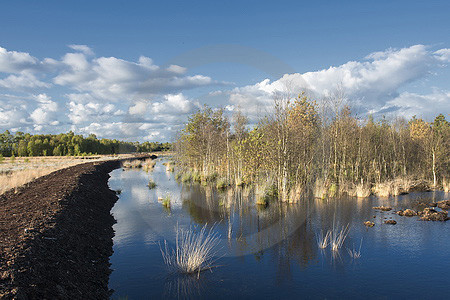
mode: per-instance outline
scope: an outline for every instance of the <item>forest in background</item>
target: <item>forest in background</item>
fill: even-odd
[[[396,195],[410,191],[415,187],[440,188],[448,189],[450,150],[450,124],[441,113],[430,123],[420,118],[414,117],[409,120],[403,118],[374,120],[372,116],[361,118],[355,117],[340,96],[318,105],[303,93],[297,97],[291,97],[281,94],[274,96],[273,110],[259,120],[256,126],[249,128],[247,117],[238,111],[229,119],[221,109],[214,110],[206,106],[189,117],[188,122],[178,136],[174,146],[180,179],[184,181],[218,182],[218,187],[237,186],[252,186],[259,198],[274,197],[286,202],[295,202],[311,194],[321,198],[345,195],[364,197],[374,194],[385,196]]]
[[[141,143],[137,142],[127,142],[114,139],[98,139],[93,133],[86,137],[82,135],[75,135],[72,131],[55,135],[50,134],[42,135],[32,135],[28,133],[18,132],[11,134],[7,129],[4,133],[0,134],[0,155],[4,157],[15,156],[74,156],[98,154],[118,154],[139,152],[168,151],[171,147],[171,143],[145,142]]]

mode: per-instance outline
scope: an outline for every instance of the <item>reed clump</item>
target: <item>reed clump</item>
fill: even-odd
[[[397,179],[375,184],[373,188],[373,193],[378,196],[382,197],[397,196],[403,194],[409,193],[409,192],[413,186],[413,180],[412,180],[408,178],[397,178]]]
[[[358,251],[354,246],[353,249],[348,249],[347,247],[347,250],[351,258],[355,259],[359,259],[361,256],[362,238],[360,244]]]
[[[278,191],[276,186],[273,182],[272,180],[268,179],[266,180],[260,181],[259,183],[255,185],[254,193],[255,193],[256,204],[265,206],[268,205],[270,200],[278,198]]]
[[[446,178],[443,178],[442,182],[443,180],[443,183],[442,184],[444,192],[448,193],[450,190],[450,180]]]
[[[227,179],[225,178],[219,178],[216,183],[216,188],[220,190],[224,190],[228,188],[230,185]]]
[[[165,164],[166,168],[166,172],[174,172],[175,168],[175,163],[174,161],[170,161]]]
[[[353,188],[349,189],[347,193],[348,195],[352,197],[363,198],[369,197],[371,194],[370,187],[368,184],[360,183],[355,185],[354,184]]]
[[[164,248],[161,248],[162,257],[166,265],[179,272],[189,274],[196,273],[198,274],[202,271],[207,270],[212,268],[217,254],[217,250],[220,240],[220,236],[215,232],[212,226],[208,231],[206,223],[197,233],[193,228],[184,229],[180,229],[177,224],[176,233],[176,240],[175,249],[169,249],[166,240],[164,243]]]
[[[333,224],[333,229],[331,234],[330,241],[331,249],[334,251],[339,251],[339,250],[343,245],[348,235],[349,231],[349,225],[343,226],[339,228]]]
[[[163,197],[162,201],[162,205],[167,208],[170,208],[171,206],[171,197],[169,195],[165,195],[167,196]]]
[[[146,159],[142,164],[142,169],[146,172],[153,171],[156,164],[156,162],[152,159]]]
[[[127,160],[123,162],[122,163],[122,167],[125,169],[142,168],[142,161],[137,159],[133,160]]]
[[[329,229],[325,235],[324,234],[323,230],[321,230],[320,235],[319,235],[316,237],[319,248],[323,249],[327,248],[330,243],[331,236],[331,232]]]
[[[149,189],[153,189],[156,188],[157,184],[153,181],[155,180],[150,179],[148,184],[147,185]]]

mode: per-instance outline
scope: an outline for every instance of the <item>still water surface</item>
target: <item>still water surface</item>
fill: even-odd
[[[219,192],[215,189],[196,185],[183,185],[176,182],[173,173],[168,173],[162,164],[164,160],[158,159],[154,172],[145,173],[141,170],[114,170],[109,181],[110,189],[122,191],[112,213],[117,221],[115,225],[114,252],[110,259],[113,271],[110,277],[110,288],[115,290],[112,299],[195,298],[235,298],[286,299],[291,298],[417,298],[450,299],[450,222],[423,222],[414,217],[400,217],[391,212],[380,212],[373,210],[373,206],[388,205],[395,209],[414,208],[418,202],[428,202],[448,199],[449,195],[442,192],[414,193],[388,199],[371,198],[362,200],[348,198],[327,201],[314,199],[300,204],[286,204],[274,203],[265,208],[256,207],[254,197],[245,190]],[[183,228],[197,228],[204,225],[211,226],[220,234],[219,258],[213,272],[205,271],[199,277],[174,274],[167,269],[162,259],[159,245],[166,240],[170,246],[174,245],[176,227]],[[332,228],[333,224],[350,226],[350,232],[344,246],[338,254],[333,254],[329,248],[324,250],[317,246],[317,235]],[[170,209],[165,208],[157,198],[170,194],[172,200]],[[352,259],[346,249],[359,249],[361,243],[361,258]],[[150,178],[157,183],[156,189],[151,190],[146,186]],[[369,219],[377,224],[372,228],[366,228],[362,223]],[[397,221],[397,225],[384,225],[384,220],[393,218]]]

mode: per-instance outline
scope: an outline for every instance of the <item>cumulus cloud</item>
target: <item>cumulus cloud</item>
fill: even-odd
[[[245,111],[252,115],[271,106],[274,93],[281,93],[288,92],[294,95],[302,91],[306,91],[317,98],[323,98],[332,95],[335,90],[342,89],[355,106],[359,106],[358,110],[367,112],[372,111],[380,111],[386,104],[399,96],[399,90],[414,81],[425,78],[446,59],[447,49],[442,49],[433,53],[424,45],[415,45],[410,47],[401,49],[389,49],[385,51],[372,53],[366,57],[364,61],[351,61],[339,66],[312,72],[288,74],[273,82],[267,79],[253,85],[236,88],[230,92],[229,100],[231,104],[240,106]],[[412,111],[413,107],[407,108]],[[400,101],[397,105],[404,103]]]
[[[54,126],[59,124],[59,122],[56,118],[56,113],[58,110],[58,105],[56,102],[52,101],[50,97],[45,94],[40,94],[35,96],[38,106],[36,109],[31,112],[30,117],[34,125],[36,130],[39,131],[43,129],[43,125],[50,125]]]
[[[19,75],[10,75],[4,79],[0,79],[0,87],[1,87],[13,90],[31,89],[38,88],[50,88],[51,84],[41,81],[32,73],[27,72],[23,72]]]
[[[67,105],[69,113],[67,115],[71,122],[76,125],[92,121],[98,122],[107,120],[115,116],[119,116],[123,114],[114,104],[110,103],[105,103],[93,97],[89,94],[69,94],[65,96],[70,100]]]
[[[389,101],[377,111],[371,111],[374,113],[389,115],[397,115],[399,114],[407,118],[410,118],[415,115],[431,120],[436,117],[437,113],[442,113],[447,116],[450,114],[450,92],[437,89],[435,89],[432,93],[423,95],[415,93],[405,92],[402,93],[398,96]]]
[[[209,77],[201,75],[196,75],[190,76],[182,75],[187,71],[183,67],[171,65],[167,68],[162,68],[154,64],[150,58],[141,56],[137,62],[133,62],[113,57],[102,57],[89,60],[84,53],[68,53],[62,58],[62,63],[66,68],[53,79],[54,83],[63,86],[82,92],[87,92],[99,98],[111,101],[117,101],[127,99],[145,98],[161,94],[174,92],[198,87],[211,85],[217,83]]]
[[[30,70],[34,69],[39,62],[36,58],[25,52],[9,51],[4,48],[0,47],[0,72],[9,73],[19,73],[23,71]]]
[[[187,99],[183,94],[180,93],[176,94],[169,94],[164,96],[164,101],[152,103],[152,112],[155,114],[187,114],[191,112],[195,107],[199,107],[198,101],[197,103]]]
[[[158,66],[150,57],[141,56],[136,60],[127,60],[115,57],[99,57],[86,45],[71,44],[69,52],[58,58],[39,59],[26,52],[10,51],[0,47],[0,130],[10,129],[31,132],[62,132],[70,129],[81,134],[95,133],[100,137],[117,138],[129,140],[170,140],[192,112],[201,107],[200,101],[223,107],[228,111],[233,111],[238,107],[254,121],[268,112],[273,103],[273,95],[280,93],[289,93],[295,95],[303,90],[316,99],[328,98],[338,87],[344,91],[352,106],[357,108],[358,113],[372,113],[376,115],[403,115],[407,117],[417,115],[431,119],[439,112],[450,114],[450,92],[441,86],[421,95],[413,85],[417,82],[428,80],[427,86],[436,74],[436,70],[446,68],[450,60],[450,48],[432,49],[428,46],[418,45],[400,49],[389,49],[369,54],[361,60],[310,72],[286,74],[273,81],[266,79],[255,84],[227,89],[213,88],[223,83],[201,74],[191,74],[185,67],[176,65]],[[207,96],[201,100],[189,95],[188,90],[198,88]]]

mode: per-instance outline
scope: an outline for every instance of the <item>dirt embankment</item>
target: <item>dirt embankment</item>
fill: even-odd
[[[93,162],[62,169],[40,178],[15,191],[11,190],[0,196],[0,299],[105,299],[109,297],[108,281],[110,272],[109,257],[112,253],[113,239],[114,233],[112,227],[115,221],[110,212],[118,197],[108,187],[109,172],[120,166],[120,160],[103,162]]]

